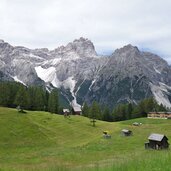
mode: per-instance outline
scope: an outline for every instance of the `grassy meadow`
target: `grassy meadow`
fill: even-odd
[[[152,171],[171,171],[171,154],[170,150],[157,151],[153,150],[145,150],[143,145],[150,133],[158,133],[165,134],[171,142],[171,120],[141,118],[137,119],[120,122],[115,122],[111,123],[102,121],[96,121],[96,127],[92,127],[89,119],[81,116],[72,116],[69,118],[65,118],[61,115],[51,114],[47,112],[37,112],[27,111],[27,114],[23,114],[19,113],[14,109],[0,107],[0,171],[23,171],[27,170],[36,171],[42,170],[53,171],[73,171],[77,170],[94,171],[98,170],[101,171],[143,171],[147,170]],[[129,129],[133,131],[133,136],[129,137],[123,137],[120,132],[124,128]],[[112,139],[104,139],[101,134],[105,130],[109,130],[112,136]],[[143,123],[140,127],[132,126],[133,122],[139,122]]]

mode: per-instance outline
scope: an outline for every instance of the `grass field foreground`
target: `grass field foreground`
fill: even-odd
[[[10,170],[8,171],[17,170],[87,170],[94,171],[98,170],[103,171],[121,170],[125,171],[146,170],[163,170],[167,171],[171,168],[171,154],[170,150],[159,151],[151,150],[145,150],[143,145],[150,133],[159,133],[167,135],[168,138],[171,139],[171,120],[141,118],[127,121],[110,123],[97,120],[96,127],[92,127],[88,118],[80,116],[71,116],[71,118],[65,118],[60,115],[52,114],[45,112],[35,112],[29,111],[25,114],[18,113],[15,109],[4,108],[0,107],[0,170]],[[133,131],[133,136],[129,137],[123,137],[120,132],[124,128],[129,129]],[[112,136],[112,139],[103,139],[102,134],[103,130],[109,130]],[[138,127],[132,125],[133,122],[140,122],[143,124]]]

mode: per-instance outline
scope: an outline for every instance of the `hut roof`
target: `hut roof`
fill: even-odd
[[[109,131],[103,131],[104,134],[109,134]]]
[[[73,106],[74,113],[75,112],[81,112],[82,111],[80,106]]]
[[[64,114],[66,112],[70,113],[68,112],[70,112],[69,109],[63,109]]]
[[[134,122],[133,125],[135,126],[139,126],[141,124],[137,122]]]
[[[122,132],[127,133],[132,132],[130,130],[124,129],[123,128]]]
[[[148,137],[149,140],[160,141],[158,142],[162,141],[162,140],[165,136],[166,135],[153,133]],[[167,137],[166,136],[166,138],[167,138]]]
[[[149,112],[149,114],[154,114],[152,113],[161,114],[171,114],[171,112],[157,112],[153,111],[155,112]]]

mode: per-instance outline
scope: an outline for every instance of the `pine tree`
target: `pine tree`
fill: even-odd
[[[121,104],[116,107],[114,109],[112,114],[115,121],[127,120],[126,119],[126,105],[125,104]]]
[[[58,90],[57,89],[53,89],[49,96],[48,104],[48,108],[49,112],[54,113],[58,113],[59,107],[58,92]]]
[[[41,111],[45,110],[45,93],[43,89],[39,87],[38,86],[35,90],[35,98],[36,110],[41,110]]]
[[[111,122],[112,120],[113,122],[113,118],[111,114],[110,115],[110,111],[108,107],[106,105],[103,112],[103,116],[102,120]]]
[[[132,115],[133,107],[131,103],[129,103],[126,107],[126,117],[127,119],[131,119],[132,117]]]
[[[8,84],[2,83],[0,83],[0,105],[8,107],[10,100],[10,90]]]
[[[27,108],[28,102],[28,95],[25,87],[21,86],[18,91],[16,95],[14,104],[17,104],[15,105],[20,106],[21,109],[26,108]]]
[[[20,87],[24,87],[21,83],[15,82],[10,82],[8,83],[10,95],[10,100],[8,106],[9,107],[16,107],[15,103],[14,105],[15,98],[17,93],[20,88]]]
[[[28,90],[28,109],[31,110],[36,110],[35,96],[35,87],[29,87]]]
[[[89,117],[92,118],[98,119],[102,119],[102,117],[99,105],[95,100],[92,104],[89,114]]]
[[[100,115],[100,111],[98,103],[95,101],[94,100],[90,109],[89,116],[89,117],[91,120],[90,121],[93,125],[93,127],[95,127],[96,119],[98,119],[101,114]]]
[[[86,102],[85,101],[82,109],[82,115],[86,117],[90,116],[89,115],[89,108]]]
[[[163,111],[164,112],[168,110],[163,106],[165,105],[161,104],[159,106],[158,104],[158,109],[159,111]]]

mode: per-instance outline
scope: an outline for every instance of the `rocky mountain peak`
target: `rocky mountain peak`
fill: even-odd
[[[140,59],[141,55],[141,53],[137,47],[135,46],[131,46],[133,45],[129,44],[119,49],[116,49],[112,55],[112,60],[116,61],[120,63],[128,63],[132,62],[131,63],[136,61]]]
[[[117,52],[115,53],[131,53],[129,52],[134,53],[132,52],[136,53],[139,53],[139,49],[137,47],[130,44],[127,45],[119,49],[115,49],[117,50],[113,53]]]
[[[76,39],[72,42],[80,42],[91,41],[86,38],[81,37],[78,39]]]
[[[4,43],[4,40],[0,39],[0,43]]]
[[[82,57],[86,57],[95,56],[97,55],[95,49],[94,45],[93,44],[90,40],[86,38],[80,37],[79,39],[75,39],[72,43],[69,43],[66,47],[66,48],[71,49],[75,51],[77,53]]]
[[[97,54],[94,47],[93,43],[88,39],[86,38],[80,37],[79,39],[75,39],[74,41],[69,43],[65,46],[63,46],[63,45],[57,48],[52,51],[51,50],[51,55],[52,54],[57,57],[64,57],[65,55],[65,58],[69,58],[72,57],[70,58],[88,57],[92,57],[97,56]]]

